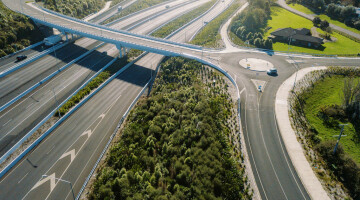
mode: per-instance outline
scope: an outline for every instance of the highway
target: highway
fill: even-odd
[[[96,95],[53,133],[31,153],[13,170],[0,182],[0,187],[4,187],[3,191],[7,191],[7,194],[0,194],[0,199],[6,198],[15,199],[21,198],[28,192],[26,199],[34,199],[34,194],[37,199],[42,199],[50,193],[46,188],[52,188],[47,184],[36,184],[36,181],[40,179],[42,174],[46,174],[54,172],[56,177],[65,177],[69,176],[74,184],[74,190],[78,192],[85,178],[91,169],[108,139],[122,115],[135,97],[151,76],[151,67],[156,67],[158,63],[150,56],[142,59],[113,81]],[[68,185],[56,184],[48,199],[52,199],[56,197],[60,194],[65,195],[69,190]],[[61,158],[61,155],[74,148],[76,154],[70,153],[70,158],[66,157]],[[222,10],[218,7],[213,9],[213,13],[209,13],[208,17],[211,17]],[[189,33],[196,32],[197,28],[191,27],[192,30],[187,30]],[[89,134],[81,136],[84,132],[88,133],[91,129],[91,138]],[[29,191],[34,186],[40,186],[35,188],[30,193]],[[72,198],[71,193],[69,193],[68,198]],[[10,190],[10,188],[18,188],[15,190]],[[194,7],[189,5],[189,9]],[[199,3],[207,2],[203,1]]]
[[[118,55],[118,51],[115,46],[111,44],[107,44],[87,56],[42,86],[15,105],[1,113],[0,118],[1,127],[0,128],[0,155],[2,155],[7,151],[57,106],[59,102],[63,101],[85,82],[95,73]],[[185,5],[178,8],[167,14],[167,17],[160,16],[155,19],[156,22],[142,24],[132,31],[145,34],[169,20],[188,11],[189,10],[195,8],[205,1],[200,1]],[[23,69],[27,72],[22,74],[26,77],[31,78],[28,74],[35,69],[40,72],[42,78],[48,75],[48,73],[42,73],[41,70],[45,70],[47,65],[53,65],[48,59],[42,60],[41,58],[39,62],[35,62],[29,67]],[[6,92],[19,85],[19,79],[25,79],[22,77],[16,77],[10,76],[11,81],[3,80],[4,84],[1,86]],[[83,44],[83,46],[87,45],[89,49],[94,47],[100,43],[89,38],[76,41]],[[72,52],[76,48],[71,44],[65,47],[64,51],[57,53],[57,57],[65,56],[69,56],[69,52]],[[160,10],[156,8],[148,11],[146,15],[156,13]],[[136,15],[129,19],[132,23],[137,21],[133,19],[144,18]],[[67,62],[64,61],[54,66],[55,70]],[[107,56],[102,55],[101,52],[107,52]],[[118,26],[119,29],[127,25],[123,23],[123,26]],[[32,84],[38,79],[31,79]],[[75,56],[70,54],[72,60]],[[50,59],[55,59],[55,57],[50,57]],[[23,85],[22,87],[27,87]]]
[[[67,199],[71,199],[72,195],[68,184],[49,178],[41,179],[42,174],[67,180],[73,183],[75,192],[78,191],[110,135],[128,106],[150,77],[150,73],[157,65],[154,54],[149,54],[118,77],[96,95],[57,129],[6,176],[1,180],[0,185],[8,194],[0,194],[0,199],[5,198],[16,199],[25,195],[27,199],[32,199],[35,195],[41,197],[55,198],[65,194]],[[280,84],[297,70],[284,56],[259,51],[253,52],[242,50],[235,53],[231,53],[212,51],[205,52],[203,59],[219,59],[219,65],[232,75],[236,75],[236,79],[241,95],[242,110],[241,115],[245,139],[252,168],[262,199],[309,199],[307,192],[298,177],[284,147],[282,139],[278,132],[274,112],[274,96]],[[171,43],[118,32],[101,30],[92,26],[69,21],[52,15],[47,15],[46,20],[68,26],[77,24],[76,31],[83,34],[93,33],[91,37],[95,37],[115,43],[119,41],[123,44],[168,55],[196,55],[199,59],[202,53],[199,49],[191,48],[179,43]],[[272,62],[279,70],[279,75],[274,77],[248,70],[238,66],[239,59],[252,57],[261,58]],[[306,56],[297,58],[300,68],[323,65],[359,65],[359,61],[355,59],[327,58],[311,58]],[[251,79],[266,81],[266,85],[263,93],[259,93]],[[177,42],[185,41],[185,33],[190,33],[194,30],[190,26],[172,38],[177,38]],[[224,6],[218,4],[208,16],[220,11]],[[205,17],[196,22],[197,29],[202,26],[202,20],[209,20]],[[22,192],[18,193],[11,188],[19,188]],[[40,12],[34,9],[35,14]]]

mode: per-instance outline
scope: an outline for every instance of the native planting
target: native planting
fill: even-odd
[[[227,83],[221,75],[195,61],[174,57],[162,63],[160,72],[155,82],[150,97],[142,98],[130,113],[120,133],[121,137],[113,143],[101,168],[98,172],[88,197],[90,199],[251,199],[252,195],[248,185],[244,167],[241,163],[241,156],[237,140],[238,128],[236,121],[236,113],[235,104],[231,99],[227,91]]]
[[[98,11],[105,5],[105,1],[103,0],[51,0],[36,0],[36,2],[42,2],[44,7],[57,12],[70,16],[77,18],[83,18],[90,14],[91,14]]]
[[[40,41],[43,39],[43,35],[34,24],[32,20],[22,15],[12,11],[5,7],[1,1],[0,4],[0,29],[1,27],[0,36],[0,57],[6,56],[24,48],[29,45]]]
[[[346,68],[332,67],[326,70],[316,71],[305,76],[296,86],[290,97],[290,113],[294,129],[298,134],[298,138],[306,151],[306,155],[320,178],[325,188],[337,199],[343,199],[347,197],[347,193],[354,199],[360,198],[360,97],[360,69],[347,67]],[[336,151],[335,150],[335,144],[341,129],[340,124],[345,124],[343,136]],[[342,190],[344,184],[346,189]]]

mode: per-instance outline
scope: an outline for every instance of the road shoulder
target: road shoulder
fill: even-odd
[[[276,119],[278,124],[279,130],[290,158],[302,182],[308,193],[312,199],[321,199],[323,200],[330,199],[311,167],[304,154],[303,149],[301,145],[297,140],[296,134],[292,128],[289,115],[288,108],[288,98],[293,86],[296,77],[296,80],[300,80],[308,73],[312,71],[324,69],[327,67],[318,67],[316,68],[306,68],[300,70],[285,81],[283,83],[279,88],[276,95],[275,108]]]

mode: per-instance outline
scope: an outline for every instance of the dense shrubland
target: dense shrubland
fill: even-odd
[[[0,4],[0,57],[2,57],[15,52],[17,50],[23,49],[25,47],[42,40],[43,36],[41,33],[30,19],[20,14],[14,12],[5,7],[1,1]]]
[[[255,0],[253,1],[249,1],[249,7],[233,19],[231,26],[231,32],[243,41],[246,45],[254,46],[260,48],[272,49],[272,39],[263,38],[263,34],[268,20],[271,14],[270,2],[266,0]]]
[[[162,64],[160,73],[155,83],[150,97],[141,100],[130,114],[124,125],[119,141],[115,142],[108,152],[106,160],[102,168],[98,173],[89,195],[89,199],[250,199],[252,195],[250,194],[243,166],[236,160],[241,159],[239,148],[234,149],[228,139],[231,133],[229,120],[236,116],[233,110],[234,104],[226,91],[227,86],[222,76],[197,62],[180,58],[171,58]]]
[[[298,134],[300,142],[304,145],[309,160],[313,163],[314,169],[323,180],[331,182],[326,183],[327,187],[333,185],[332,181],[337,180],[343,183],[348,190],[352,198],[356,199],[360,199],[360,168],[359,163],[360,123],[360,70],[355,68],[334,68],[326,70],[313,72],[305,77],[296,87],[290,98],[290,112],[293,124]],[[341,139],[339,146],[335,154],[334,149],[337,138],[332,136],[339,134],[340,129],[339,124],[349,124],[345,129],[345,133],[346,137]],[[326,168],[327,172],[322,171],[322,167]],[[310,153],[315,150],[316,154]]]
[[[104,6],[105,2],[104,0],[36,0],[36,2],[43,2],[44,7],[66,15],[78,18],[83,18],[90,14],[91,14],[98,11]]]

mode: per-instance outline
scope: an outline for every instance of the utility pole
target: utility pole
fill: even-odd
[[[334,148],[333,154],[335,154],[339,143],[342,136],[343,130],[344,130],[344,126],[349,125],[347,124],[342,124],[338,125],[342,127],[341,128],[340,134],[338,138],[337,142]]]

